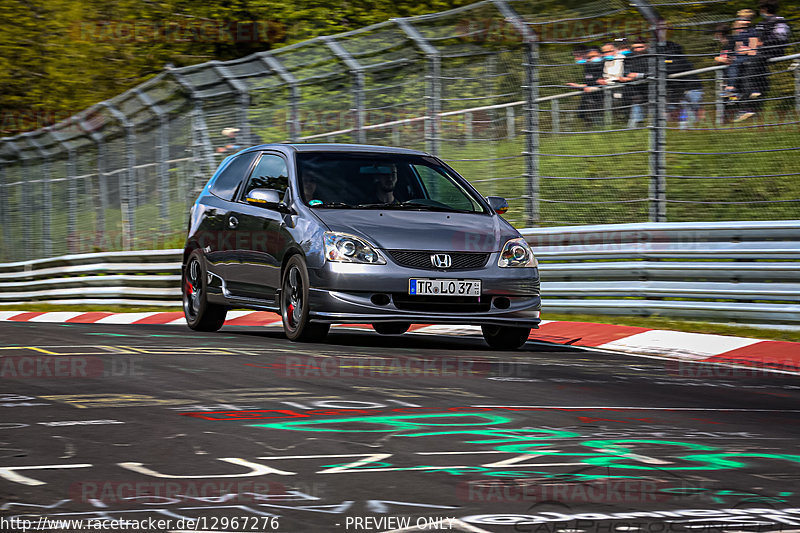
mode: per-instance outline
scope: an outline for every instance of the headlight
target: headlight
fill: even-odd
[[[506,242],[500,254],[498,262],[498,266],[503,267],[538,267],[538,262],[526,241],[522,238],[516,238]]]
[[[374,247],[363,240],[355,236],[343,233],[329,232],[325,232],[324,236],[325,254],[328,261],[341,262],[375,264],[386,264],[386,261]]]

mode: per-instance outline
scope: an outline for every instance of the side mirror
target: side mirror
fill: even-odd
[[[272,189],[257,189],[250,190],[245,199],[248,204],[266,208],[283,212],[288,210],[287,206],[282,201],[282,194],[280,191]]]
[[[509,208],[509,204],[505,198],[497,196],[489,196],[486,198],[489,204],[489,205],[494,211],[496,213],[501,215],[507,212]]]

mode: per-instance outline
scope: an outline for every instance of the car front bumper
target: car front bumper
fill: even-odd
[[[534,268],[501,268],[497,266],[497,254],[493,253],[486,267],[474,270],[446,271],[412,269],[393,264],[378,265],[326,262],[318,269],[309,269],[309,312],[314,321],[333,323],[354,322],[404,322],[438,324],[499,325],[536,328],[540,320],[539,272]],[[481,298],[454,300],[453,304],[442,305],[450,296],[416,297],[407,295],[410,278],[465,279],[481,279],[482,293]]]

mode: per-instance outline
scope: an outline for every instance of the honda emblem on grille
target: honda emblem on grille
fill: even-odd
[[[446,254],[432,254],[431,259],[432,265],[437,268],[444,269],[452,267],[452,259],[450,255]]]

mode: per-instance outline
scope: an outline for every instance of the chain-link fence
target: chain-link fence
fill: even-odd
[[[420,148],[439,156],[470,180],[482,193],[506,196],[512,206],[506,217],[517,226],[667,221],[800,219],[800,75],[795,32],[778,41],[772,37],[796,22],[741,11],[748,3],[711,0],[679,1],[653,5],[643,0],[492,0],[441,13],[392,21],[231,61],[169,69],[145,83],[51,127],[0,140],[0,261],[14,261],[89,251],[181,247],[189,205],[223,157],[242,147],[265,142],[352,142]]]

